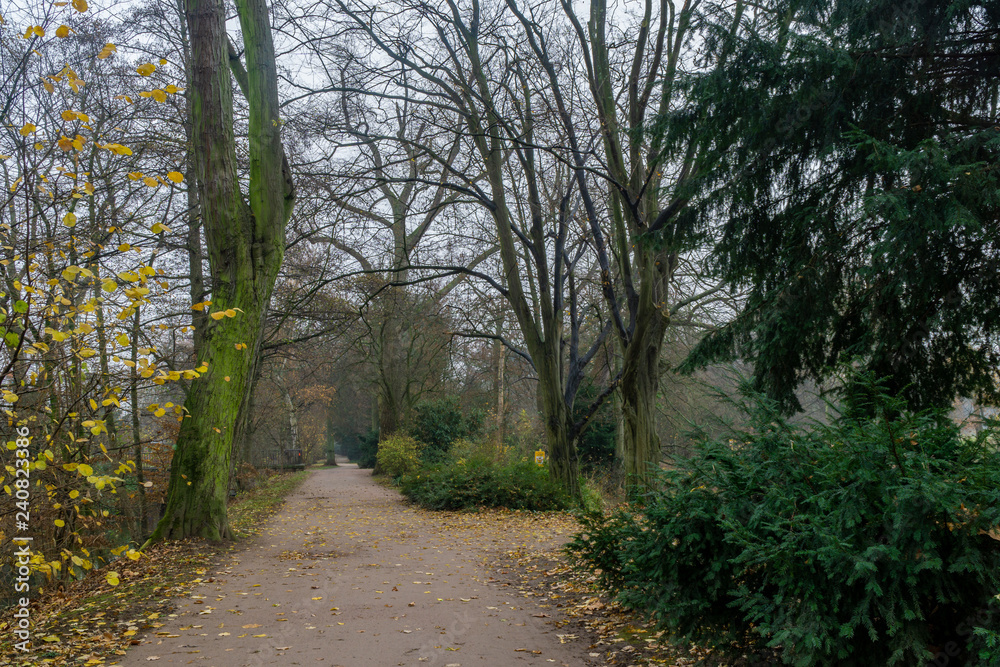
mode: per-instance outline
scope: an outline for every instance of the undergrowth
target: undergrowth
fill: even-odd
[[[991,428],[971,440],[963,437],[944,411],[914,413],[876,389],[829,424],[791,425],[763,398],[752,408],[752,428],[701,445],[695,456],[660,474],[660,487],[637,502],[608,515],[591,513],[570,548],[582,565],[596,573],[626,607],[648,615],[662,628],[686,639],[716,648],[738,664],[744,655],[777,655],[779,661],[800,666],[978,665],[996,640],[997,616],[987,605],[1000,589],[1000,542],[995,539],[1000,519],[1000,462]]]
[[[530,461],[497,461],[481,454],[435,464],[403,476],[400,480],[401,491],[409,499],[428,509],[441,510],[456,510],[486,507],[500,507],[541,511],[567,509],[570,505],[570,498],[558,483],[550,479],[547,470]]]

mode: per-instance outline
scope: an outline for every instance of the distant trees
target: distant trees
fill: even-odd
[[[593,411],[587,409],[579,421],[571,417],[585,366],[610,334],[618,344],[609,383],[594,395],[594,409],[614,392],[624,418],[619,462],[631,480],[641,484],[661,456],[655,427],[663,340],[674,310],[718,290],[713,285],[700,292],[677,284],[675,274],[682,258],[702,241],[687,209],[695,183],[711,165],[715,155],[672,127],[693,55],[691,44],[704,37],[700,11],[711,11],[737,33],[746,7],[739,1],[712,6],[642,3],[637,13],[611,18],[603,0],[591,2],[589,20],[581,21],[573,4],[528,6],[512,0],[504,3],[406,3],[401,12],[378,21],[380,9],[360,3],[337,2],[336,7],[350,15],[353,29],[395,62],[392,68],[377,68],[382,87],[392,99],[405,99],[414,111],[447,109],[462,121],[452,130],[479,158],[478,181],[465,184],[466,196],[484,205],[493,217],[503,265],[500,289],[509,304],[527,355],[535,367],[553,467],[564,482],[575,475],[575,443]],[[697,67],[712,70],[725,64],[725,52],[711,52]],[[413,22],[426,21],[434,38],[411,39]]]

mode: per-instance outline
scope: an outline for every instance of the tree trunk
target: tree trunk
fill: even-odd
[[[140,533],[144,539],[149,528],[148,511],[145,482],[140,419],[138,396],[138,356],[139,338],[141,333],[140,306],[136,306],[133,314],[131,350],[130,385],[132,444],[135,453],[137,489],[139,497]]]
[[[234,440],[242,429],[254,377],[264,319],[284,250],[284,228],[294,204],[294,191],[281,143],[275,60],[267,7],[263,0],[237,0],[247,62],[247,69],[229,54],[224,0],[188,0],[187,13],[192,55],[192,108],[195,143],[194,157],[213,288],[211,311],[229,313],[207,324],[198,360],[209,368],[191,386],[173,460],[166,511],[149,541],[197,536],[215,540],[229,537],[227,510],[229,466]],[[249,104],[249,202],[244,200],[237,175],[230,66]]]
[[[326,465],[331,466],[337,466],[336,459],[336,444],[335,433],[334,414],[329,405],[326,412],[325,429],[325,453],[327,456]]]
[[[395,297],[397,288],[389,288],[382,305],[384,311],[382,315],[383,319],[378,342],[378,393],[379,431],[380,439],[384,439],[399,430],[408,407],[405,395],[405,385],[408,373],[406,362],[402,355],[403,337],[400,305]]]
[[[280,385],[283,401],[288,412],[289,438],[288,447],[282,447],[283,450],[292,449],[298,449],[298,417],[296,407],[293,399],[288,389],[283,377],[280,380]]]
[[[496,342],[495,347],[498,358],[497,365],[497,410],[496,419],[497,443],[498,447],[504,446],[505,428],[505,415],[506,407],[505,396],[506,392],[505,381],[506,359],[506,350],[502,343]],[[502,327],[498,325],[498,335],[502,335]]]
[[[537,364],[539,380],[538,392],[544,419],[548,453],[549,476],[559,481],[573,498],[578,498],[580,493],[579,480],[579,467],[577,451],[577,439],[571,412],[564,399],[562,383],[560,377],[561,366],[553,358],[546,358],[544,362]]]
[[[623,347],[623,362],[620,394],[623,423],[622,467],[629,487],[643,488],[649,485],[654,471],[660,460],[660,441],[656,431],[657,416],[656,409],[660,370],[659,363],[664,337],[670,322],[667,300],[667,287],[674,263],[665,253],[645,252],[637,255],[637,272],[640,278],[640,284],[633,337]]]

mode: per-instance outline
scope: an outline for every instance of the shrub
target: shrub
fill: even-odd
[[[394,479],[418,469],[420,465],[420,453],[423,446],[410,436],[396,433],[379,442],[376,459],[377,463],[376,467],[378,472]]]
[[[581,477],[579,483],[581,494],[579,502],[581,511],[592,514],[602,512],[604,505],[604,499],[601,492],[591,481]]]
[[[763,399],[757,404],[752,430],[702,445],[694,457],[661,474],[662,487],[644,497],[644,504],[603,516],[591,513],[569,548],[584,566],[599,572],[604,585],[616,589],[624,606],[648,612],[661,626],[691,640],[715,646],[731,656],[770,649],[786,664],[917,665],[936,658],[930,647],[959,646],[960,655],[947,658],[952,666],[972,657],[964,647],[973,630],[964,628],[1000,589],[1000,543],[985,534],[1000,524],[1000,458],[987,444],[988,434],[965,440],[943,411],[908,414],[900,403],[878,392],[866,409],[839,416],[829,426],[791,427]]]
[[[565,509],[569,506],[570,498],[557,482],[550,479],[546,470],[529,461],[520,461],[508,464],[498,463],[484,456],[475,455],[467,459],[459,459],[437,464],[401,477],[401,490],[408,498],[426,508],[438,510],[456,510],[483,507],[500,507],[541,511]]]
[[[455,440],[475,437],[481,429],[484,417],[482,411],[477,409],[465,410],[460,404],[457,397],[448,396],[440,399],[423,403],[415,406],[411,420],[410,431],[415,438],[426,445],[424,452],[425,459],[434,462],[440,460],[442,454],[447,452]]]
[[[360,469],[370,469],[375,467],[377,459],[378,443],[378,435],[376,431],[372,430],[358,436],[354,460]]]

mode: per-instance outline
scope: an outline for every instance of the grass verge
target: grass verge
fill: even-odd
[[[240,494],[230,505],[228,510],[230,526],[238,539],[244,539],[259,534],[267,519],[274,515],[284,503],[285,497],[294,491],[308,476],[308,470],[291,473],[276,473],[267,478],[253,490]]]

